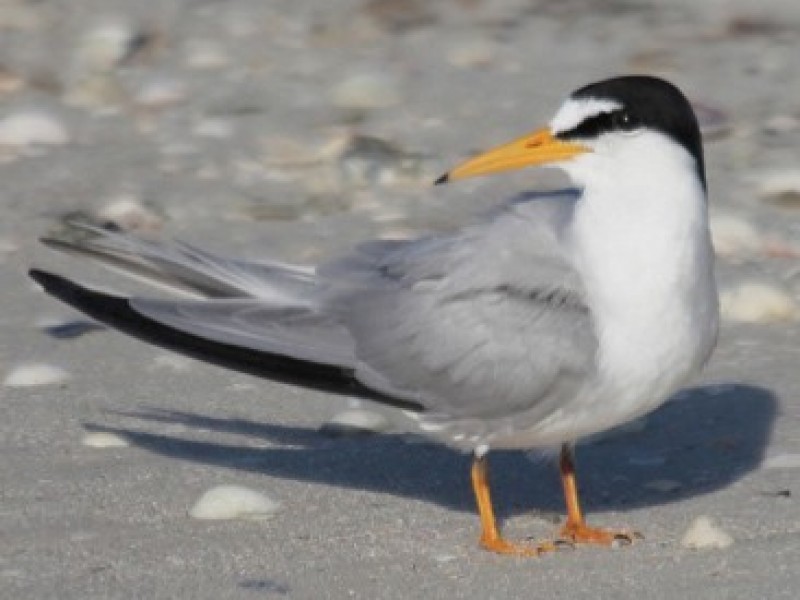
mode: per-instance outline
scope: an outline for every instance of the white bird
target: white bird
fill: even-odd
[[[437,183],[533,165],[548,165],[563,169],[576,187],[557,193],[525,195],[511,201],[482,222],[455,233],[402,241],[376,241],[359,246],[349,255],[312,270],[278,263],[250,263],[220,258],[184,244],[145,241],[114,230],[78,224],[79,239],[44,241],[59,248],[86,254],[143,276],[200,293],[204,300],[161,300],[117,297],[82,287],[59,276],[35,270],[30,273],[48,292],[98,320],[133,336],[211,362],[279,381],[391,404],[414,416],[422,430],[450,445],[475,453],[471,475],[482,527],[481,546],[499,553],[537,555],[556,547],[553,541],[532,545],[507,541],[498,531],[489,490],[486,453],[491,449],[561,448],[560,467],[568,514],[559,536],[567,542],[605,544],[632,540],[632,534],[587,526],[578,499],[571,447],[581,438],[629,421],[656,408],[705,364],[717,340],[718,312],[700,131],[690,105],[678,89],[659,78],[627,75],[588,85],[572,93],[546,127],[470,159],[442,177]]]

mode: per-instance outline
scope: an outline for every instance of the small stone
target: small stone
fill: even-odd
[[[0,4],[0,31],[6,30],[26,32],[31,33],[42,29],[47,21],[45,17],[49,15],[48,11],[41,5],[23,1],[16,0],[6,0]]]
[[[167,77],[157,77],[144,84],[135,95],[135,103],[141,107],[151,109],[161,109],[182,102],[186,99],[187,93],[186,85],[182,81]]]
[[[56,385],[61,385],[67,382],[71,377],[70,373],[64,369],[58,366],[41,363],[31,363],[17,366],[10,371],[6,376],[3,383],[8,387],[26,387]]]
[[[775,455],[768,458],[762,463],[762,467],[766,469],[795,469],[800,468],[800,454],[794,453],[784,453]]]
[[[136,48],[143,35],[130,23],[120,19],[118,20],[110,20],[91,29],[84,34],[78,43],[75,58],[76,68],[82,72],[105,72],[113,70],[129,56]]]
[[[733,288],[725,290],[720,294],[720,307],[723,318],[732,321],[752,323],[763,323],[792,321],[800,317],[800,308],[797,303],[788,292],[774,285],[753,281],[742,283]]]
[[[732,537],[726,532],[714,524],[710,518],[706,516],[700,516],[693,521],[685,533],[680,542],[683,547],[691,549],[723,549],[732,545],[734,541]]]
[[[113,448],[128,447],[130,444],[126,438],[118,434],[110,432],[100,432],[91,432],[86,434],[81,441],[82,445],[94,448]]]
[[[761,200],[769,204],[783,208],[800,209],[800,169],[786,169],[773,171],[762,175],[758,187],[758,195]]]
[[[93,110],[100,113],[109,113],[118,112],[126,98],[126,94],[115,75],[107,73],[90,73],[75,80],[66,91],[63,97],[64,102],[71,106]]]
[[[264,163],[269,166],[291,169],[312,167],[332,162],[346,149],[353,136],[341,130],[336,130],[326,137],[316,140],[302,140],[281,136],[272,136],[261,140],[264,152]]]
[[[19,251],[20,247],[18,243],[7,238],[0,238],[0,257],[4,257],[7,255],[13,254]]]
[[[681,483],[677,481],[665,479],[660,479],[647,482],[643,485],[645,489],[661,493],[672,493],[677,491],[683,487]]]
[[[761,236],[754,226],[744,218],[730,214],[713,214],[710,220],[710,228],[715,251],[718,256],[726,258],[742,258],[760,252],[765,246]]]
[[[792,491],[789,489],[778,489],[780,490],[771,491],[773,490],[761,492],[761,495],[766,497],[773,498],[778,498],[787,499],[792,498]]]
[[[443,564],[452,562],[458,559],[457,555],[449,554],[437,554],[433,556],[433,560],[438,563]]]
[[[361,72],[353,75],[345,79],[333,88],[331,94],[334,105],[342,109],[363,111],[390,107],[400,103],[401,97],[398,83],[394,78],[386,74],[378,72]]]
[[[230,58],[225,50],[224,46],[213,40],[207,39],[197,39],[188,42],[186,48],[186,63],[190,68],[200,70],[211,70],[222,69],[230,64]]]
[[[800,119],[790,115],[776,115],[769,118],[764,124],[764,128],[765,132],[773,135],[789,133],[796,131],[800,128]]]
[[[230,120],[222,118],[206,118],[197,122],[192,130],[195,136],[214,139],[226,139],[232,137],[235,131],[233,123]]]
[[[185,372],[190,370],[192,365],[195,362],[191,358],[175,353],[166,353],[157,355],[154,359],[153,364],[157,369],[165,369],[177,372]]]
[[[497,47],[495,43],[486,39],[470,39],[461,41],[449,48],[446,55],[448,62],[452,65],[462,69],[481,68],[489,66],[494,62],[497,54]]]
[[[338,159],[339,170],[343,184],[349,187],[367,187],[378,186],[387,187],[405,184],[428,184],[439,171],[439,165],[430,158],[420,153],[408,152],[387,141],[375,137],[354,135],[344,147]]]
[[[69,135],[63,123],[53,115],[43,111],[27,110],[9,115],[0,120],[0,146],[9,146],[19,148],[37,145],[63,145],[70,141]]]
[[[23,88],[25,84],[24,80],[1,65],[0,66],[0,95],[13,93]]]
[[[280,508],[279,504],[264,494],[242,486],[234,485],[220,485],[205,492],[190,510],[189,515],[195,519],[204,520],[228,520],[233,519],[256,520],[263,520],[271,518]]]
[[[97,210],[95,214],[96,220],[103,224],[111,224],[123,230],[144,233],[154,233],[160,231],[163,226],[163,218],[138,200],[135,196],[124,194],[116,198]]]
[[[321,426],[320,433],[327,436],[336,438],[341,437],[350,437],[374,434],[386,431],[390,425],[387,419],[381,414],[366,410],[360,409],[349,409],[339,413],[326,423]]]

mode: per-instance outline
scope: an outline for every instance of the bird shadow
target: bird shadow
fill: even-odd
[[[402,496],[462,511],[475,510],[468,475],[471,458],[457,451],[407,435],[396,434],[332,437],[312,428],[209,416],[200,414],[157,409],[117,413],[146,422],[182,426],[181,435],[87,423],[86,430],[115,433],[126,438],[132,445],[165,457],[299,481]],[[679,394],[634,427],[629,426],[582,444],[577,451],[581,495],[585,508],[592,512],[662,504],[722,489],[759,466],[768,442],[778,403],[773,393],[763,388],[739,384],[694,387]],[[508,517],[532,510],[563,512],[563,499],[553,461],[535,458],[524,452],[497,451],[491,454],[492,487],[501,516]],[[248,445],[191,439],[192,433],[231,434],[253,438]]]

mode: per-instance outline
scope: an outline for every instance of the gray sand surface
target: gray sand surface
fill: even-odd
[[[800,585],[800,162],[800,5],[796,1],[450,0],[436,3],[408,0],[229,1],[1,0],[0,10],[0,282],[0,411],[0,598],[796,598]],[[144,289],[101,268],[50,252],[35,241],[68,214],[80,212],[246,258],[275,257],[310,263],[363,240],[454,228],[516,189],[553,184],[549,175],[534,171],[431,189],[431,179],[469,153],[545,124],[564,96],[583,83],[624,72],[656,73],[675,81],[701,109],[713,214],[730,247],[718,264],[722,291],[753,281],[766,285],[779,300],[757,295],[728,310],[717,352],[699,380],[641,423],[579,447],[578,464],[585,507],[593,524],[634,527],[647,537],[633,546],[610,550],[583,547],[532,560],[494,556],[477,548],[478,522],[468,481],[469,458],[403,433],[403,420],[390,415],[392,429],[386,434],[336,438],[318,433],[321,424],[351,405],[350,401],[266,382],[170,355],[112,332],[80,329],[77,314],[40,293],[25,275],[34,264],[128,292]],[[509,538],[546,538],[564,510],[554,466],[521,453],[499,453],[491,458],[497,505]],[[282,503],[270,520],[199,521],[187,513],[203,492],[220,484],[243,485]],[[707,516],[734,539],[728,548],[689,549],[681,537],[699,516]],[[70,376],[59,384],[19,387],[7,378],[19,367],[38,363],[62,367]],[[115,432],[131,443],[128,447],[91,448],[81,442],[92,431]],[[34,112],[39,120],[14,129],[3,120]],[[54,332],[45,329],[54,322],[73,326]]]

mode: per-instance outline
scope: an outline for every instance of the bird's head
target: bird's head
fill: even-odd
[[[698,179],[705,187],[705,175],[700,131],[691,105],[677,88],[664,80],[647,76],[623,76],[591,84],[577,90],[563,103],[548,126],[482,153],[457,166],[437,180],[437,184],[473,176],[489,174],[530,166],[552,166],[562,168],[576,183],[586,183],[598,172],[614,178],[616,169],[628,167],[629,172],[638,169],[639,163],[655,160],[654,153],[675,158],[694,167]]]

